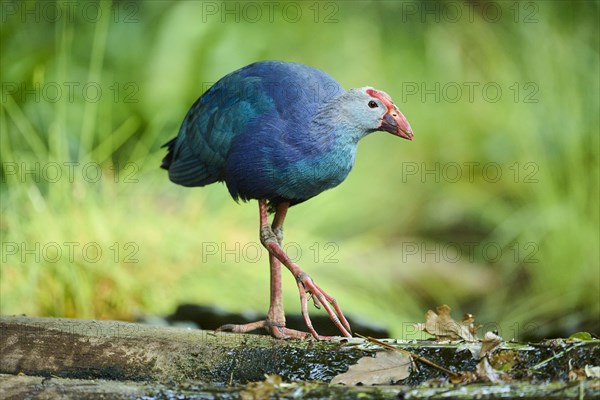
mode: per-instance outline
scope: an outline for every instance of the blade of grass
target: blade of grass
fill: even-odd
[[[99,2],[101,15],[100,19],[96,24],[96,28],[94,34],[88,73],[88,83],[99,83],[102,75],[102,69],[108,32],[108,26],[110,19],[110,12],[111,2]],[[98,111],[101,101],[94,102],[86,101],[85,105],[81,130],[81,140],[79,148],[79,160],[89,159],[92,148],[96,131],[95,126],[97,119]]]
[[[47,160],[48,150],[37,131],[18,105],[17,105],[12,96],[7,96],[6,101],[2,103],[2,108],[6,110],[6,111],[29,146],[35,157],[39,160]]]

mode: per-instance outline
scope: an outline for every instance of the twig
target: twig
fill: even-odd
[[[536,370],[544,366],[554,359],[558,358],[562,356],[568,352],[581,346],[587,343],[585,342],[580,342],[570,347],[539,363],[530,368],[530,370]]]
[[[370,342],[374,343],[391,350],[401,352],[408,355],[421,362],[435,368],[440,370],[447,374],[451,377],[455,379],[460,379],[460,375],[449,370],[427,359],[412,353],[411,352],[391,345],[374,338],[370,337],[366,337],[362,335],[356,333],[356,335]]]

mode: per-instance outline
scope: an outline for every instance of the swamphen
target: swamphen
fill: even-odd
[[[243,325],[224,325],[219,329],[241,333],[264,327],[276,338],[306,338],[309,333],[286,328],[282,300],[280,262],[284,264],[295,277],[299,289],[302,314],[311,335],[318,339],[322,339],[313,328],[307,309],[308,298],[312,299],[317,308],[323,306],[331,319],[344,336],[351,336],[351,328],[334,298],[321,289],[282,249],[283,223],[289,207],[304,201],[340,184],[347,176],[353,165],[358,141],[373,131],[385,131],[412,141],[413,133],[407,120],[385,92],[366,87],[346,91],[331,77],[320,70],[301,64],[276,61],[264,61],[254,63],[228,74],[217,82],[196,101],[186,115],[177,137],[165,144],[168,150],[161,167],[168,170],[170,181],[190,187],[207,185],[216,182],[225,182],[233,200],[258,200],[260,220],[260,241],[270,253],[270,306],[265,320]],[[275,212],[272,224],[268,222],[268,212]]]

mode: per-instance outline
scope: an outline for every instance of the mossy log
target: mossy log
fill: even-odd
[[[263,380],[265,374],[278,374],[289,380],[329,380],[335,375],[342,372],[364,354],[360,349],[344,348],[341,343],[318,341],[277,340],[265,335],[237,334],[109,321],[16,317],[1,317],[0,322],[1,373],[88,379],[175,381],[194,380],[219,383],[241,383]]]
[[[0,397],[5,398],[17,395],[28,387],[29,393],[42,390],[58,391],[66,396],[71,392],[73,398],[84,398],[87,392],[91,398],[102,393],[113,393],[108,397],[135,398],[145,394],[161,398],[157,393],[196,393],[200,390],[237,399],[247,383],[263,381],[268,374],[280,375],[285,382],[293,382],[307,396],[314,392],[314,398],[363,396],[367,393],[376,398],[394,398],[400,393],[418,398],[420,391],[450,390],[453,385],[443,386],[444,372],[423,364],[399,385],[371,387],[333,387],[326,384],[335,376],[346,371],[363,356],[372,355],[377,346],[345,341],[278,340],[262,335],[236,334],[118,322],[45,318],[1,317],[0,322],[0,390]],[[600,357],[600,347],[597,340],[561,349],[549,344],[529,345],[506,343],[494,353],[514,359],[512,386],[530,385],[532,397],[539,397],[541,393],[558,393],[560,398],[585,394],[598,395],[598,381],[568,382],[569,369],[574,366],[594,365]],[[478,362],[473,356],[473,348],[463,343],[438,343],[434,341],[397,342],[398,346],[455,372],[474,370]],[[495,385],[489,384],[482,389],[480,385],[461,385],[468,390],[485,390],[491,394]],[[443,382],[439,388],[417,386],[436,378]],[[284,388],[278,388],[278,395],[285,398]]]

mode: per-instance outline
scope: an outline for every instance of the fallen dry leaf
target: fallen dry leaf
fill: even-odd
[[[596,379],[600,378],[600,366],[585,365],[585,368],[578,368],[573,365],[572,360],[568,361],[569,368],[568,377],[569,381],[584,380],[589,378]]]
[[[598,366],[586,365],[584,368],[585,374],[587,378],[591,378],[596,379],[600,378],[600,366]]]
[[[453,375],[455,376],[450,376],[449,379],[450,383],[455,384],[466,384],[470,383],[475,382],[478,380],[478,375],[474,372],[470,371],[468,372],[464,372]]]
[[[249,383],[245,389],[240,392],[240,398],[243,400],[255,400],[269,398],[273,396],[277,391],[278,387],[282,384],[283,381],[280,375],[272,374],[274,375],[265,375],[265,381],[253,382]]]
[[[494,369],[490,364],[487,359],[488,358],[483,358],[478,364],[476,368],[476,373],[480,381],[488,381],[493,383],[506,380],[507,377],[505,373]]]
[[[483,358],[477,365],[474,371],[461,372],[453,376],[449,379],[452,384],[466,384],[476,382],[491,382],[493,383],[502,381],[506,381],[511,379],[509,375],[501,371],[494,369],[490,364],[487,358]]]
[[[571,360],[569,360],[569,365],[568,380],[570,381],[585,380],[586,378],[585,370],[582,368],[578,368],[573,366]]]
[[[356,364],[351,366],[347,372],[337,375],[332,379],[331,384],[357,385],[360,384],[367,385],[390,384],[407,378],[410,374],[412,361],[410,356],[396,352],[389,352],[378,352],[375,357],[371,357],[367,356],[360,359]]]
[[[502,337],[501,337],[490,331],[487,331],[484,336],[479,354],[479,358],[483,358],[483,357],[492,353],[503,341]]]
[[[474,326],[474,316],[471,314],[465,314],[461,322],[456,321],[450,316],[451,308],[445,304],[436,308],[436,312],[428,310],[425,316],[425,323],[416,324],[416,328],[435,336],[439,340],[463,340],[471,342],[477,341],[475,335],[480,326]]]
[[[497,370],[505,372],[511,371],[514,366],[520,363],[520,357],[519,353],[513,350],[509,350],[499,353],[495,353],[489,356],[489,360],[492,366]]]

